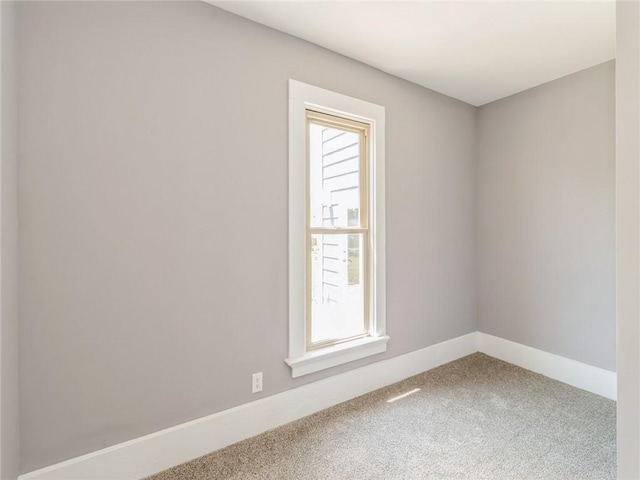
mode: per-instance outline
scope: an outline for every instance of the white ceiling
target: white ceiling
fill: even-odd
[[[516,0],[504,1],[388,1],[329,0],[321,1],[233,1],[207,0],[213,4],[231,12],[319,45],[418,84],[477,106],[490,102],[609,60],[615,58],[615,0],[597,1],[520,1]]]

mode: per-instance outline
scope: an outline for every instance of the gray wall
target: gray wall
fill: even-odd
[[[617,286],[618,354],[617,451],[618,479],[629,480],[640,478],[640,374],[640,310],[639,306],[640,238],[640,72],[640,6],[637,2],[617,1],[616,115],[616,184]]]
[[[4,480],[16,479],[19,469],[19,408],[18,357],[18,223],[17,172],[18,159],[17,154],[17,123],[15,71],[15,1],[1,1],[0,5],[1,27],[1,119],[0,206],[0,226],[1,230],[0,251],[1,276],[0,281],[0,383],[0,477]]]
[[[615,280],[615,100],[614,65],[612,61],[481,107],[478,111],[478,200],[477,204],[478,276],[478,330],[605,369],[616,370]]]
[[[475,330],[475,108],[390,76],[336,54],[234,16],[204,3],[162,2],[23,2],[18,5],[20,179],[20,355],[22,470],[30,470],[316,380],[372,361],[401,355]],[[387,323],[391,340],[387,354],[293,380],[283,360],[287,353],[287,84],[289,77],[386,106],[387,129]],[[264,371],[264,393],[250,395],[251,372]]]

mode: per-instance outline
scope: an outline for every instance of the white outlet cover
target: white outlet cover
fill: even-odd
[[[263,387],[263,374],[264,373],[260,372],[258,373],[254,373],[252,376],[252,393],[254,393],[261,392]]]

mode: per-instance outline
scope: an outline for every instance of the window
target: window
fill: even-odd
[[[285,361],[291,366],[293,378],[385,351],[389,338],[385,334],[384,201],[384,107],[290,80],[289,89],[289,356]]]
[[[306,262],[308,291],[306,291],[306,345],[308,350],[365,337],[369,332],[368,299],[369,267],[367,247],[370,243],[368,224],[367,170],[369,151],[366,140],[370,137],[370,125],[306,108],[306,124],[307,147],[305,164],[308,189],[307,200],[307,237]]]

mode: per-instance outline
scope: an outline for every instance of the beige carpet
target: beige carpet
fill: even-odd
[[[252,438],[150,477],[154,480],[203,479],[331,479],[554,479],[612,479],[616,478],[615,402],[544,377],[487,356],[477,353]],[[418,388],[417,392],[391,403],[386,400]]]

